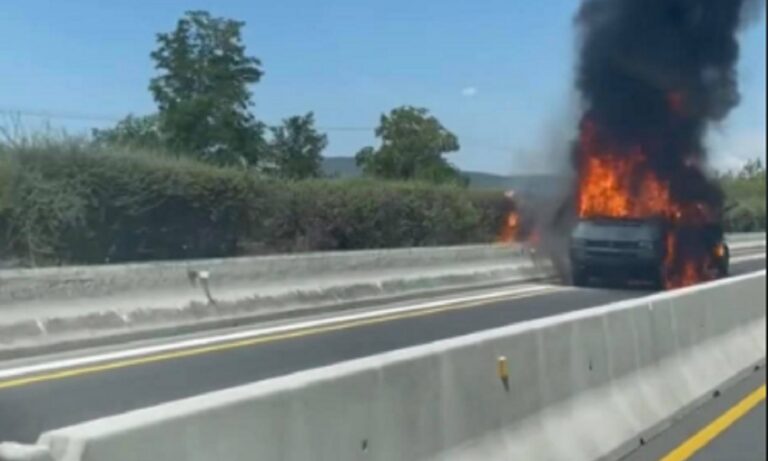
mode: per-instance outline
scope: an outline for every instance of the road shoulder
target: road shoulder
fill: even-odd
[[[694,437],[702,430],[737,405],[756,390],[766,383],[765,363],[760,368],[743,379],[724,390],[716,397],[707,401],[702,405],[675,422],[671,426],[623,459],[625,461],[655,461],[663,459]],[[682,458],[694,461],[732,461],[766,459],[766,440],[765,399],[753,408],[689,458]]]

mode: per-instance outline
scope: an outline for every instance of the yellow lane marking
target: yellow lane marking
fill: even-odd
[[[91,366],[69,369],[37,375],[28,376],[0,382],[0,390],[36,383],[50,381],[140,365],[223,351],[266,343],[314,335],[393,321],[474,307],[478,307],[492,303],[537,296],[558,291],[558,290],[543,289],[538,291],[496,297],[450,304],[450,300],[443,306],[358,320],[340,322],[336,324],[314,327],[283,333],[268,335],[230,342],[147,356],[132,359],[120,360]]]
[[[684,461],[688,459],[714,439],[746,414],[766,398],[766,385],[764,384],[757,389],[690,438],[681,445],[661,459],[661,461]]]

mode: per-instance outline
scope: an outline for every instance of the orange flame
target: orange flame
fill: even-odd
[[[499,238],[499,243],[513,243],[518,241],[519,231],[519,215],[515,212],[510,212],[507,217],[501,231]]]
[[[676,274],[673,269],[676,262],[677,236],[673,233],[667,234],[666,247],[666,255],[664,263],[664,268],[665,288],[670,289],[682,287],[696,283],[698,279],[696,275],[695,266],[688,261],[684,262],[682,269]]]
[[[668,184],[658,179],[645,163],[646,156],[641,149],[637,148],[625,153],[617,152],[599,145],[597,137],[597,130],[594,124],[587,122],[582,132],[581,147],[586,157],[581,166],[578,205],[580,218],[588,217],[645,218],[655,216],[672,217],[679,214],[679,208],[671,201]]]
[[[499,235],[498,242],[503,244],[520,243],[525,243],[534,248],[540,243],[540,235],[537,229],[531,229],[527,231],[523,230],[522,220],[518,212],[513,211],[508,213],[501,231]]]
[[[583,217],[598,216],[624,218],[634,217],[638,218],[656,216],[673,216],[679,213],[677,207],[671,202],[668,185],[657,179],[651,171],[644,171],[643,158],[640,153],[633,153],[629,156],[620,158],[596,156],[587,159],[580,186],[579,205],[579,215]],[[642,171],[639,175],[638,170]]]
[[[717,258],[721,258],[725,256],[725,248],[723,244],[718,244],[716,248],[715,249],[715,255]]]

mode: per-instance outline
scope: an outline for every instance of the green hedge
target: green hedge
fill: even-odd
[[[10,206],[11,208],[10,197],[11,167],[10,159],[0,155],[0,258],[10,252],[9,239],[9,232]]]
[[[453,244],[486,240],[487,232],[478,225],[481,213],[474,205],[467,191],[457,188],[410,184],[385,183],[359,180],[355,181],[321,181],[299,182],[288,184],[277,193],[280,210],[274,214],[268,228],[270,232],[261,239],[270,247],[281,251],[377,248]]]
[[[226,256],[275,252],[443,245],[491,241],[497,233],[506,209],[501,193],[473,191],[457,187],[361,180],[346,181],[328,180],[284,182],[263,179],[242,170],[216,168],[199,163],[158,156],[128,155],[94,152],[92,148],[75,148],[66,150],[28,149],[3,154],[0,164],[0,229],[4,234],[6,252],[31,264],[91,263]]]
[[[282,252],[445,245],[494,241],[503,225],[510,205],[499,191],[474,190],[451,186],[359,180],[321,180],[289,182],[264,179],[243,170],[211,167],[197,162],[158,155],[141,155],[100,151],[92,146],[74,144],[10,149],[0,146],[0,259],[14,259],[30,265],[115,262],[145,260],[213,257]],[[726,191],[736,205],[727,212],[725,223],[729,232],[765,230],[765,199],[750,192],[765,189],[764,185],[727,184]]]
[[[753,201],[738,202],[725,214],[725,226],[728,232],[746,232],[765,231],[766,227],[765,203],[750,203]]]
[[[720,180],[729,202],[729,208],[725,217],[726,227],[733,232],[765,231],[766,225],[765,199],[766,195],[766,178],[764,173],[751,176],[743,177],[731,175]]]
[[[136,156],[98,155],[78,150],[54,153],[43,150],[29,150],[11,156],[6,162],[6,168],[10,167],[6,188],[9,206],[5,212],[9,245],[15,253],[33,263],[99,262],[217,256],[234,254],[241,235],[248,231],[249,213],[260,213],[260,184],[235,171],[213,169],[190,162]]]

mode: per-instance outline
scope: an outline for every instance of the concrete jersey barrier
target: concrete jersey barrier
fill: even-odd
[[[747,232],[743,233],[729,234],[726,237],[727,241],[733,244],[749,241],[761,242],[765,244],[766,235],[765,232]]]
[[[317,253],[241,258],[17,270],[0,270],[0,358],[16,358],[47,351],[182,333],[349,308],[368,303],[431,295],[452,290],[475,288],[543,279],[561,275],[543,253],[537,254],[523,245],[475,245],[468,246]],[[764,234],[729,235],[734,256],[746,250],[765,247]]]
[[[193,292],[190,281],[191,274],[207,273],[210,285],[217,288],[226,287],[251,286],[255,283],[266,285],[277,282],[287,282],[334,274],[341,275],[404,270],[419,271],[461,269],[492,265],[508,265],[529,253],[524,245],[471,245],[464,246],[332,252],[183,261],[179,262],[154,262],[113,265],[28,269],[0,270],[0,306],[33,301],[43,302],[49,300],[58,303],[72,299],[114,297],[124,293],[141,293]],[[765,243],[765,233],[728,235],[728,239],[736,245]]]
[[[546,318],[277,378],[44,433],[37,442],[57,461],[190,460],[395,460],[569,460],[617,459],[717,389],[766,359],[765,270],[761,272],[602,307]],[[506,357],[506,380],[500,380],[498,358]]]
[[[197,260],[177,262],[155,262],[113,265],[4,270],[0,271],[0,306],[45,298],[60,302],[69,299],[109,296],[115,296],[123,293],[184,290],[190,291],[190,273],[208,273],[212,286],[235,286],[241,284],[283,282],[332,274],[352,274],[364,272],[406,269],[414,270],[507,263],[520,256],[523,250],[522,246],[496,245],[467,246],[313,253],[252,257]]]

